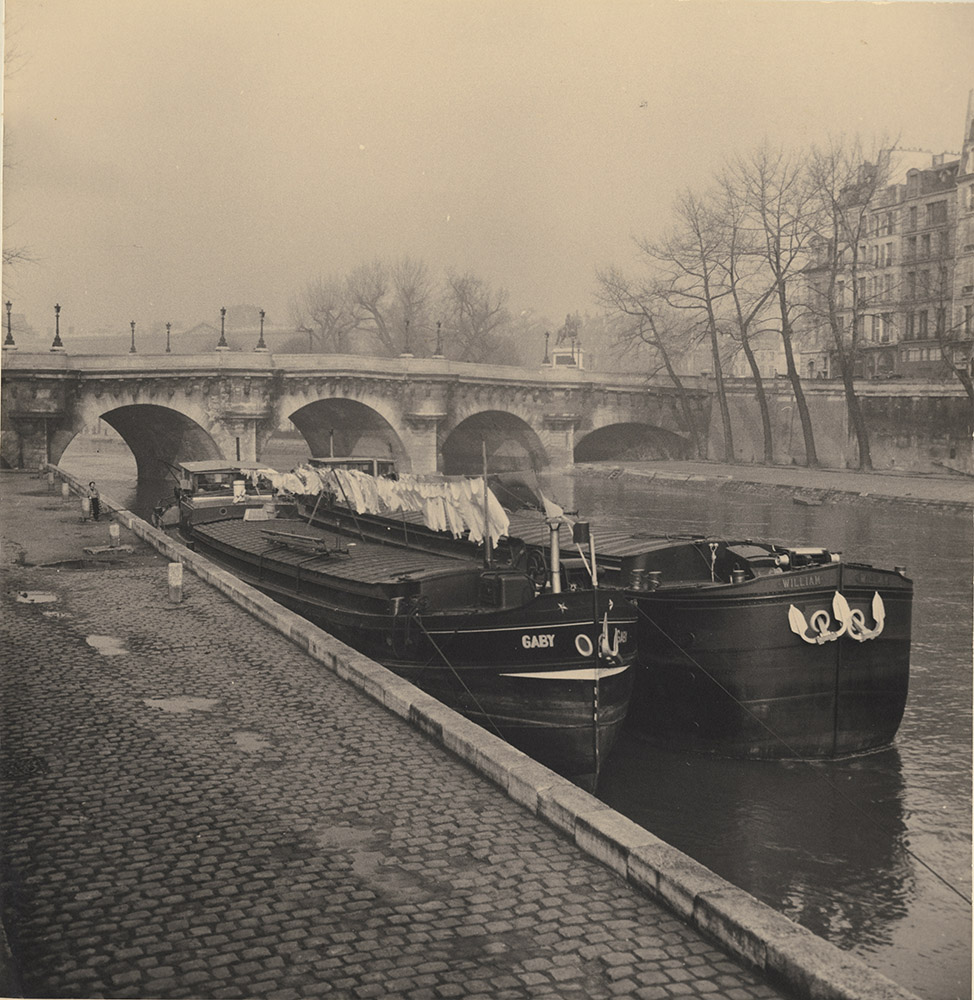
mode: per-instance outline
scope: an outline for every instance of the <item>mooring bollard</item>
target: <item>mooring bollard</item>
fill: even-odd
[[[47,479],[48,487],[49,492],[53,492],[55,483],[55,476],[53,471],[48,471],[47,475]]]
[[[91,504],[89,496],[81,496],[81,517],[83,521],[87,521],[91,515]]]
[[[172,602],[177,603],[181,602],[182,598],[183,572],[183,565],[180,563],[169,563],[168,570],[169,598]]]
[[[114,548],[118,547],[120,543],[120,528],[117,522],[112,521],[109,526],[109,530],[110,546]]]

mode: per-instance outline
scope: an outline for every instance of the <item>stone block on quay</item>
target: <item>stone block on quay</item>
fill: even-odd
[[[455,713],[434,698],[419,691],[410,708],[409,721],[442,746],[444,730],[451,727]]]
[[[581,849],[624,877],[628,877],[629,857],[637,848],[657,843],[658,839],[643,827],[613,810],[588,812],[578,816],[575,825],[575,841]]]
[[[342,645],[341,649],[333,648],[334,671],[339,677],[350,682],[357,688],[381,703],[389,680],[393,675],[384,667],[360,653]]]
[[[594,813],[610,811],[609,807],[567,779],[559,779],[539,794],[537,814],[555,827],[574,839],[577,820],[579,816],[589,816]]]
[[[920,1000],[917,995],[886,978],[857,959],[773,910],[765,916],[753,909],[747,917],[752,932],[764,938],[766,957],[763,971],[773,979],[787,984],[801,996],[814,1000]],[[760,906],[755,899],[751,905]]]
[[[502,788],[507,790],[509,772],[524,760],[529,759],[525,754],[477,724],[454,712],[455,717],[451,725],[443,729],[443,742],[445,747],[472,766],[480,773]]]
[[[533,814],[537,815],[539,799],[550,789],[552,785],[563,780],[551,770],[532,758],[525,755],[522,760],[512,765],[507,776],[507,793],[512,800],[525,807]]]
[[[693,922],[696,898],[699,894],[733,888],[731,884],[669,844],[657,839],[655,843],[650,841],[634,849],[630,855],[628,878],[631,884],[647,890],[667,903],[673,911],[686,920]]]

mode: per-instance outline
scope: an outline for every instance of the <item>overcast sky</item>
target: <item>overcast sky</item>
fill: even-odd
[[[633,236],[660,232],[682,187],[703,187],[722,158],[752,150],[765,137],[788,146],[820,142],[837,133],[898,136],[903,147],[959,151],[969,90],[974,86],[974,3],[649,2],[634,0],[6,0],[4,238],[8,246],[26,246],[37,260],[3,273],[3,294],[41,330],[53,325],[53,304],[62,304],[62,330],[127,329],[130,322],[219,320],[219,306],[249,303],[267,309],[269,321],[287,322],[289,301],[315,276],[344,273],[363,262],[407,255],[427,261],[433,271],[468,270],[509,292],[514,310],[533,309],[555,318],[592,308],[595,267],[630,263]]]

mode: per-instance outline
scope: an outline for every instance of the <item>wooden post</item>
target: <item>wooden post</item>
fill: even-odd
[[[183,594],[183,567],[182,563],[175,562],[168,565],[168,575],[169,599],[174,603],[181,603]]]
[[[70,488],[68,482],[62,482],[61,487],[61,494],[63,498],[67,499],[70,495]]]

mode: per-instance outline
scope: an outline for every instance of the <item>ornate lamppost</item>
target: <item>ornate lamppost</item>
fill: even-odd
[[[54,340],[50,349],[51,352],[56,352],[64,350],[63,344],[60,337],[59,330],[59,316],[61,308],[59,304],[55,304],[55,317],[56,323]]]
[[[546,330],[545,335],[545,350],[543,362],[543,365],[547,365],[550,363],[549,358],[549,344],[550,332]]]
[[[12,335],[11,316],[12,302],[8,300],[5,304],[6,310],[7,330],[6,337],[3,343],[3,350],[16,350],[17,348]]]
[[[404,349],[400,356],[403,357],[413,357],[410,345],[410,320],[407,318],[405,322]]]
[[[260,331],[259,340],[255,350],[257,352],[267,352],[268,350],[264,340],[264,332],[263,330],[264,326],[265,312],[262,308],[259,312],[260,322]]]
[[[436,347],[434,357],[442,358],[443,356],[441,333],[441,321],[437,321],[436,326],[437,330]]]
[[[135,331],[136,323],[134,320],[130,322],[131,334],[131,345],[129,351],[130,355],[131,354],[137,353],[135,339]]]
[[[166,325],[167,336],[166,345],[166,353],[171,353],[171,322],[167,322]]]
[[[225,323],[226,307],[221,307],[220,313],[221,315],[221,331],[220,338],[216,347],[216,351],[229,351],[229,346],[225,337]]]

